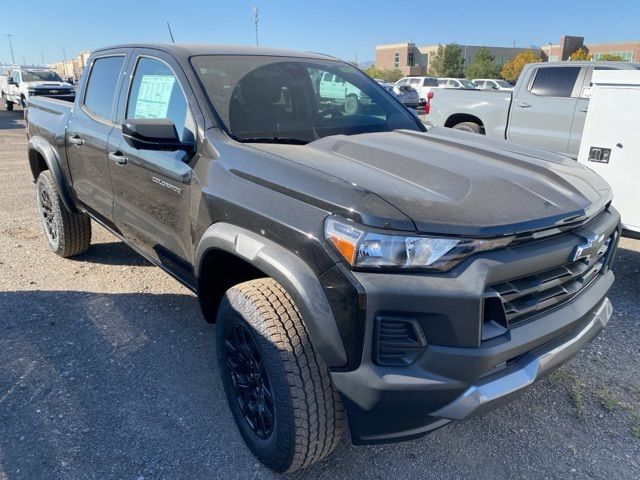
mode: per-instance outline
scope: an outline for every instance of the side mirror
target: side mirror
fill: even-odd
[[[176,151],[180,150],[189,152],[193,150],[195,146],[193,143],[181,142],[178,136],[174,123],[168,119],[125,119],[122,125],[122,133],[127,144],[134,148],[142,150],[171,151]]]
[[[13,78],[9,78],[8,81],[8,85],[18,85]]]

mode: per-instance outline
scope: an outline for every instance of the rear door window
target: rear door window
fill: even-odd
[[[96,58],[93,62],[85,93],[83,105],[93,114],[105,120],[111,121],[113,116],[115,95],[125,58],[124,56],[109,56],[111,57]]]
[[[434,78],[425,78],[423,84],[425,86],[433,87],[437,87],[438,85],[438,80]]]
[[[541,96],[558,97],[571,97],[573,92],[576,81],[580,73],[581,67],[559,67],[554,68],[538,68],[533,82],[530,89],[531,93]]]

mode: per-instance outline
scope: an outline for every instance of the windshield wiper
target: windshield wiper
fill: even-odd
[[[290,137],[277,137],[279,136],[268,137],[253,137],[237,138],[237,141],[244,143],[265,143],[284,144],[301,145],[305,145],[310,142],[301,139]]]

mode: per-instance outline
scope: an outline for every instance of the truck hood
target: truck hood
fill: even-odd
[[[585,220],[603,210],[613,197],[606,182],[589,169],[570,159],[544,150],[449,129],[434,128],[427,133],[403,131],[327,137],[303,146],[272,144],[255,144],[251,146],[349,182],[354,188],[365,189],[382,198],[412,220],[417,231],[427,233],[484,236],[506,235],[533,231]],[[366,210],[366,204],[358,208]]]
[[[32,82],[25,82],[28,88],[47,89],[57,88],[64,89],[73,89],[72,85],[66,82],[48,81],[36,81]]]

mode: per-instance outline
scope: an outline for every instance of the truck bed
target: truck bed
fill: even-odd
[[[472,120],[472,118],[481,119],[484,126],[484,133],[490,137],[504,139],[506,130],[509,109],[512,96],[511,92],[472,90],[440,89],[433,89],[433,97],[430,101],[430,112],[425,119],[435,126],[443,126],[450,127],[462,121]]]
[[[29,130],[30,137],[41,136],[48,140],[52,143],[57,145],[61,141],[64,146],[64,134],[69,117],[74,106],[72,102],[59,99],[38,96],[30,99],[25,114],[25,120],[30,127]]]

